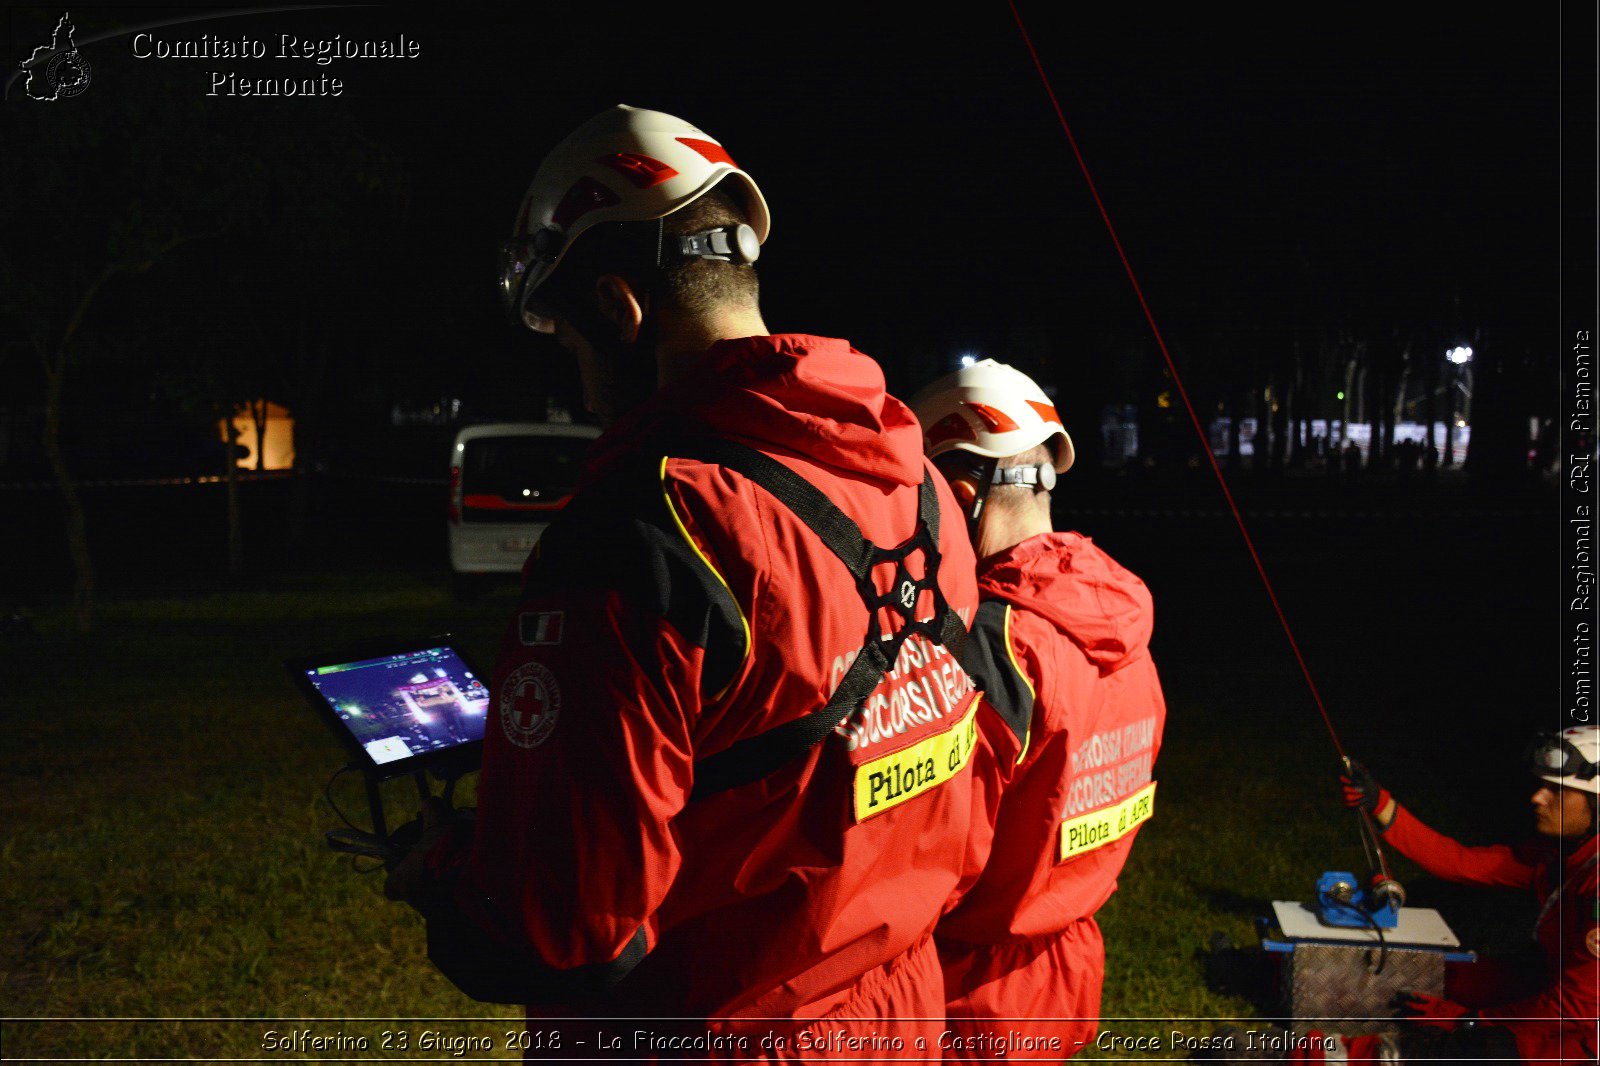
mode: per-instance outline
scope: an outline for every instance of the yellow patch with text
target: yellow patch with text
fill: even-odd
[[[979,700],[972,699],[965,715],[944,731],[893,753],[856,767],[854,783],[855,819],[860,822],[883,813],[939,786],[954,778],[967,766],[977,739],[976,714]]]
[[[1153,815],[1153,798],[1157,783],[1152,782],[1125,799],[1111,806],[1066,820],[1061,824],[1060,857],[1061,861],[1103,846],[1124,836]]]

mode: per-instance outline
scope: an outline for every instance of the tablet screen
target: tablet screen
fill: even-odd
[[[381,765],[433,753],[483,739],[489,690],[451,647],[444,646],[304,669],[307,680],[337,719],[375,764]]]

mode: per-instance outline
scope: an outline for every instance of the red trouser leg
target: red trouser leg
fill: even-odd
[[[938,1042],[943,1026],[939,1020],[944,1006],[943,981],[932,937],[928,935],[891,964],[863,976],[847,999],[815,1021],[759,1025],[753,1031],[776,1033],[776,1040],[758,1047],[758,1054],[744,1056],[738,1061],[805,1062],[821,1059],[869,1061],[904,1059],[929,1060],[939,1058]]]
[[[1051,938],[982,946],[940,944],[948,1001],[946,1013],[952,1046],[946,1050],[946,1058],[959,1061],[994,1061],[997,1044],[1005,1045],[1007,1057],[1041,1057],[1054,1053],[1065,1059],[1093,1047],[1098,1025],[1104,970],[1104,946],[1095,920],[1085,917]]]

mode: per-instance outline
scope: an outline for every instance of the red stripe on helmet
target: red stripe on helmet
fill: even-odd
[[[972,410],[984,421],[991,432],[1003,433],[1018,429],[1018,424],[1002,411],[984,404],[971,401],[967,401],[965,405]]]
[[[588,212],[620,203],[620,197],[613,191],[601,183],[587,176],[579,178],[569,190],[553,213],[552,220],[555,226],[563,231],[568,230],[573,222]]]
[[[967,440],[976,440],[976,434],[966,420],[957,413],[951,413],[932,426],[926,433],[926,446],[930,448],[946,441],[954,439]]]
[[[1027,400],[1026,402],[1045,422],[1053,422],[1059,425],[1064,425],[1054,406],[1050,404]]]
[[[712,163],[725,163],[737,167],[736,163],[721,145],[711,141],[683,137],[679,137],[675,139],[690,148]]]
[[[616,171],[632,183],[636,188],[647,189],[660,184],[678,175],[678,171],[666,163],[638,153],[621,152],[602,157],[597,161]]]

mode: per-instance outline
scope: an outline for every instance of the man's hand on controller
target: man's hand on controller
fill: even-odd
[[[404,901],[417,906],[426,887],[433,879],[426,866],[426,857],[438,841],[451,832],[455,822],[452,810],[441,798],[433,797],[424,806],[421,817],[422,829],[416,842],[390,872],[385,882],[385,895],[392,900]]]

